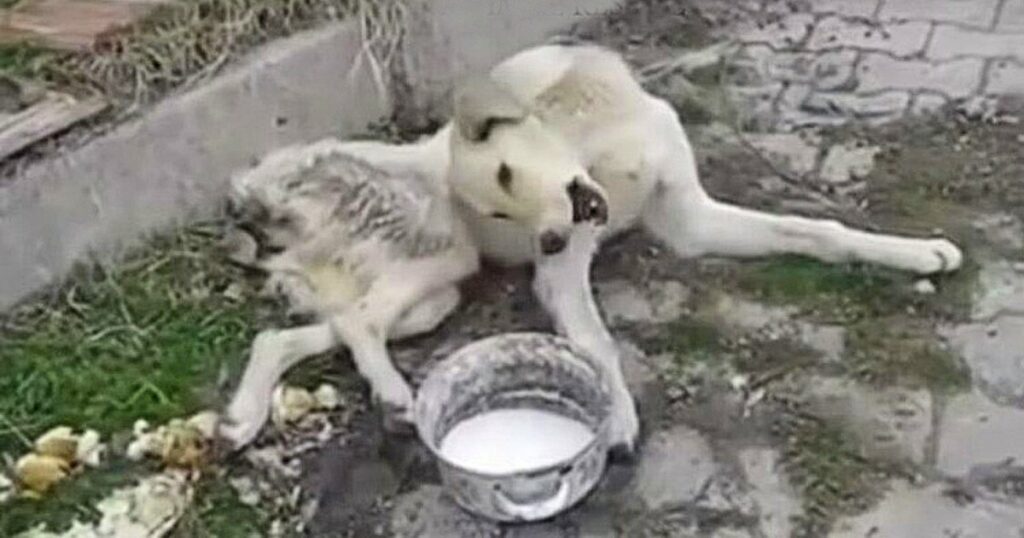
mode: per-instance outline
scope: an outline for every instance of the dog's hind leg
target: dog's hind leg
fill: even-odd
[[[872,233],[850,228],[836,221],[769,214],[716,201],[706,194],[699,185],[693,154],[680,127],[675,136],[682,137],[662,162],[658,176],[660,181],[644,210],[643,219],[646,229],[681,256],[690,257],[710,254],[737,257],[758,257],[767,255],[789,253],[805,255],[827,262],[861,261],[922,274],[957,270],[962,262],[962,252],[953,242],[940,238],[927,239]]]
[[[612,415],[610,441],[613,449],[633,452],[639,433],[639,421],[634,403],[621,370],[619,348],[603,322],[592,295],[589,273],[592,259],[597,247],[597,231],[591,224],[575,226],[565,251],[554,255],[544,256],[535,261],[536,272],[534,284],[534,292],[552,318],[558,331],[590,354],[602,369],[608,380],[612,393]]]
[[[369,383],[375,396],[401,419],[409,420],[413,398],[411,389],[394,366],[386,350],[386,341],[392,337],[391,332],[403,315],[418,307],[425,298],[436,302],[434,308],[450,305],[452,300],[451,290],[456,282],[477,270],[478,263],[474,252],[469,256],[453,255],[404,261],[393,265],[391,269],[380,274],[358,301],[330,320],[331,326],[349,348],[357,368]],[[432,319],[406,320],[405,330],[423,328],[427,325],[424,321],[439,321],[436,316]],[[418,327],[412,327],[414,321],[424,322]]]
[[[477,268],[475,259],[431,259],[411,262],[381,276],[360,299],[356,304],[320,323],[293,329],[263,331],[254,339],[249,361],[237,390],[225,413],[219,434],[237,447],[244,446],[254,439],[269,416],[271,395],[281,377],[301,360],[325,352],[342,343],[349,347],[358,370],[369,382],[375,394],[386,404],[404,413],[413,400],[411,391],[388,357],[385,341],[432,329],[458,305],[458,292],[452,284]]]
[[[444,288],[429,295],[418,302],[402,314],[395,322],[388,333],[388,341],[395,341],[431,332],[439,326],[458,306],[461,298],[457,287],[452,286]]]

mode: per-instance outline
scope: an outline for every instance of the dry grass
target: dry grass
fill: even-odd
[[[53,84],[101,93],[111,99],[121,112],[132,111],[174,90],[190,87],[208,78],[242,54],[263,43],[334,20],[349,19],[359,20],[364,44],[358,61],[369,63],[379,84],[386,84],[384,73],[393,58],[403,34],[407,8],[402,0],[187,0],[159,9],[133,29],[110,38],[92,53],[57,56],[39,66],[38,73]]]

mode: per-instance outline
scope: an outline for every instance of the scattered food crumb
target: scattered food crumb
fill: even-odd
[[[191,416],[186,422],[189,426],[193,427],[200,432],[205,439],[209,440],[213,440],[216,436],[217,425],[219,420],[219,415],[212,411],[204,411]]]
[[[279,428],[291,423],[297,422],[314,410],[317,406],[317,401],[309,391],[303,388],[284,385],[279,385],[275,390],[272,397],[272,420]]]
[[[135,439],[129,443],[125,453],[128,458],[136,461],[149,457],[157,457],[168,467],[197,470],[204,466],[210,456],[210,443],[215,435],[217,416],[214,412],[205,411],[192,416],[188,420],[174,419],[154,430],[149,430],[149,424],[143,420],[136,421],[134,428]]]
[[[14,482],[0,472],[0,505],[14,496]]]
[[[332,410],[337,408],[341,403],[341,397],[339,392],[335,386],[326,383],[320,385],[313,394],[319,408],[326,410]]]
[[[253,479],[247,476],[241,476],[229,479],[229,484],[235,491],[238,496],[239,502],[249,506],[256,506],[260,500],[260,494]]]
[[[86,430],[79,438],[76,450],[75,459],[79,462],[89,467],[99,467],[101,459],[106,450],[105,445],[101,443],[100,434],[94,430]]]
[[[914,291],[920,294],[934,294],[936,291],[936,287],[930,280],[926,279],[922,279],[914,283]]]
[[[740,391],[744,390],[749,384],[749,376],[743,374],[739,374],[734,376],[730,380],[730,384],[733,390]]]
[[[131,537],[160,538],[171,531],[191,501],[193,492],[187,474],[178,472],[164,472],[141,479],[137,485],[116,490],[95,505],[101,516],[99,523],[86,523],[75,520],[67,531],[60,534],[47,531],[45,525],[41,525],[22,535],[23,538],[127,538]]]

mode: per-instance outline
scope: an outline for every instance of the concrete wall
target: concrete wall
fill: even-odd
[[[0,310],[44,286],[62,278],[75,262],[91,255],[107,260],[145,234],[213,211],[221,200],[229,174],[268,150],[289,143],[312,140],[331,134],[349,135],[391,112],[390,98],[374,85],[366,67],[352,69],[359,46],[357,25],[345,22],[270,44],[227,73],[201,87],[166,100],[151,111],[76,150],[36,164],[0,188]],[[406,110],[422,109],[443,110],[452,78],[468,70],[483,69],[511,53],[537,42],[582,16],[612,7],[615,0],[415,0],[413,21],[400,71],[406,91],[394,94]]]

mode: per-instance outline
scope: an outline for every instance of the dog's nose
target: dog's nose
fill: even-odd
[[[603,196],[593,189],[587,186],[578,178],[572,181],[567,188],[568,194],[572,204],[573,218],[573,222],[576,223],[587,221],[593,221],[599,224],[606,224],[608,219],[608,209],[607,204]]]
[[[541,233],[539,240],[541,252],[545,255],[553,255],[561,252],[567,247],[567,240],[566,236],[556,231],[549,230]]]

